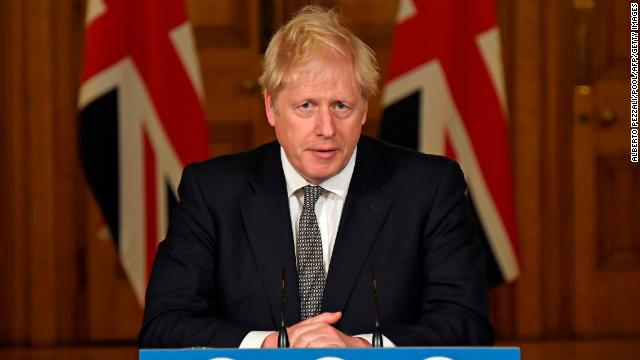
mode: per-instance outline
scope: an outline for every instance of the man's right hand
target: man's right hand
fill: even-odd
[[[288,328],[287,329],[290,342],[292,348],[308,348],[329,347],[333,348],[354,347],[370,347],[371,345],[368,341],[360,337],[348,336],[332,326],[341,318],[342,312],[329,313],[327,312],[305,320]],[[275,348],[277,345],[277,333],[272,333],[263,341],[262,348]]]
[[[329,326],[336,323],[342,316],[341,312],[336,312],[332,313],[326,312],[307,319],[287,328],[287,331],[292,345],[296,342],[298,335],[304,333],[306,329],[321,327],[324,325]],[[260,348],[277,348],[278,333],[276,332],[267,336],[263,342]]]

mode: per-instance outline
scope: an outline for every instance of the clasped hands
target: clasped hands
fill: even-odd
[[[333,326],[342,316],[341,312],[326,312],[307,319],[287,328],[288,335],[291,348],[318,348],[327,347],[332,348],[355,347],[371,347],[371,344],[363,338],[350,336],[343,333]],[[266,337],[262,344],[261,348],[277,348],[278,333],[272,333]]]

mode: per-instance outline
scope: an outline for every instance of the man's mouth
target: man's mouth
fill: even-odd
[[[333,157],[337,152],[337,149],[329,148],[326,149],[320,148],[316,149],[311,149],[311,152],[316,156],[323,159],[329,159]]]

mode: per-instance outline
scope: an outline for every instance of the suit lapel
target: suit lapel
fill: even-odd
[[[244,225],[258,270],[260,279],[268,299],[275,327],[279,318],[280,304],[280,275],[282,267],[285,267],[286,281],[286,295],[285,320],[288,325],[300,322],[299,301],[296,266],[289,208],[286,192],[286,186],[279,154],[279,147],[276,143],[271,145],[264,157],[257,158],[254,164],[254,171],[249,178],[249,183],[253,191],[238,201]]]
[[[368,256],[392,203],[391,199],[380,190],[388,176],[380,164],[380,159],[372,148],[367,139],[363,138],[359,143],[356,164],[343,210],[325,285],[322,307],[322,311],[342,311],[346,305],[356,281],[362,271],[367,270],[362,268]]]

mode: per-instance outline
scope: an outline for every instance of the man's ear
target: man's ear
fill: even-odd
[[[270,93],[265,90],[264,95],[264,99],[265,109],[268,121],[271,126],[275,127],[275,116],[273,107],[272,97]]]
[[[365,103],[364,107],[365,107],[363,114],[362,120],[361,121],[361,125],[364,125],[366,123],[368,110],[368,99],[365,99]]]

